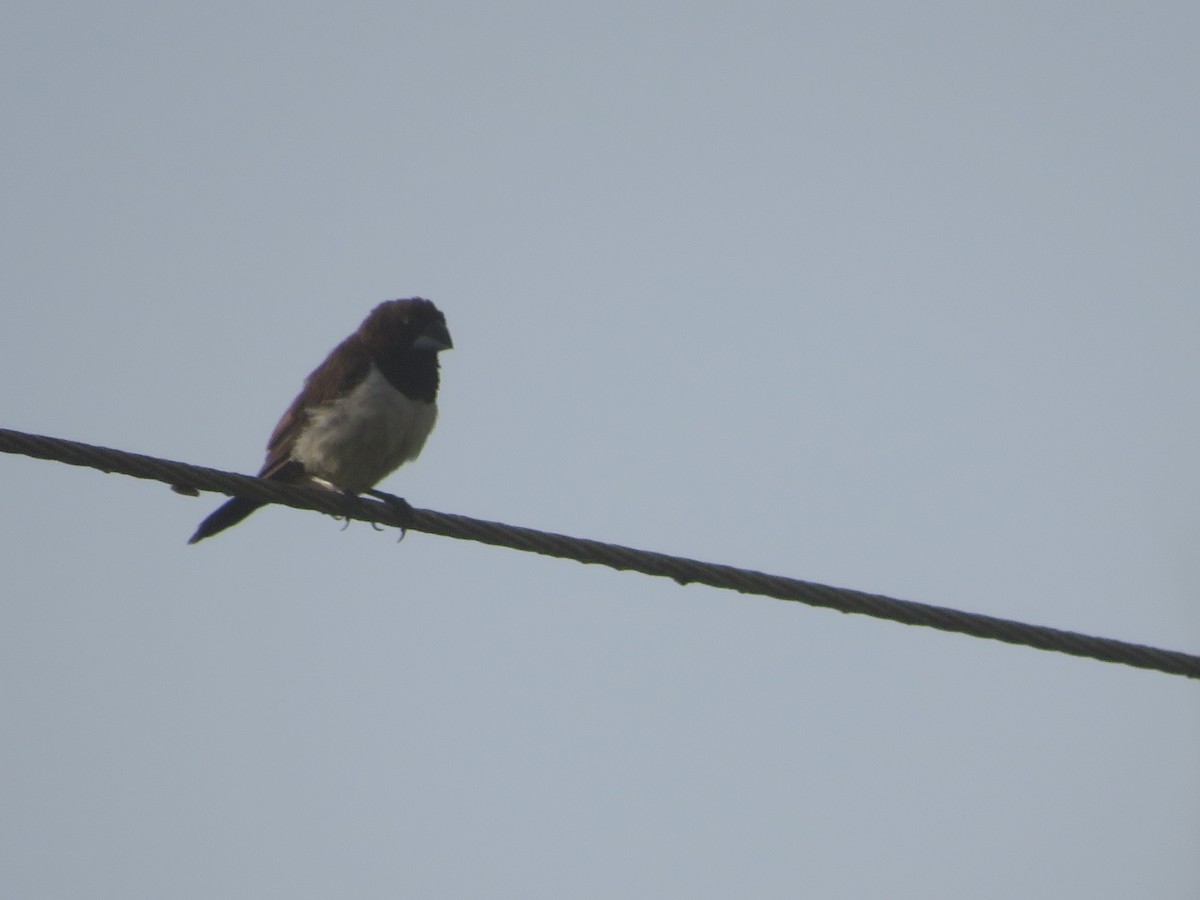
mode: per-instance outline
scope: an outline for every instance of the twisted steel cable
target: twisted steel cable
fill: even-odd
[[[206,490],[433,534],[670,578],[681,584],[696,583],[936,629],[1193,678],[1200,678],[1200,656],[899,599],[595,541],[430,510],[413,509],[409,516],[401,505],[344,495],[316,487],[281,484],[252,477],[73,441],[0,429],[0,451],[168,483],[185,494]]]

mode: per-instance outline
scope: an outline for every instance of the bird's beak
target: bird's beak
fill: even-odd
[[[428,327],[416,340],[413,345],[415,349],[430,350],[436,352],[453,348],[453,343],[447,328],[443,322],[435,322]]]

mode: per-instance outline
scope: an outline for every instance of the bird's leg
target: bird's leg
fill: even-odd
[[[411,523],[413,516],[413,510],[410,504],[403,498],[381,491],[373,489],[368,489],[364,493],[382,502],[403,522]],[[400,532],[399,540],[403,540],[407,532],[407,525],[403,524],[399,526]]]

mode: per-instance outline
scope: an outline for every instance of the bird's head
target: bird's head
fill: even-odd
[[[374,308],[360,327],[359,334],[365,344],[375,350],[380,351],[402,349],[436,353],[454,347],[443,315],[431,301],[420,298],[385,301]]]

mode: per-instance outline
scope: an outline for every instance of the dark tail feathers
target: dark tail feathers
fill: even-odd
[[[260,502],[240,497],[234,497],[225,503],[202,521],[188,543],[194,544],[201,540],[239,523],[264,504]]]

